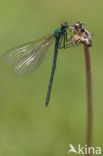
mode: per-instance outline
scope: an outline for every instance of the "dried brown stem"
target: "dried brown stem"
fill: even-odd
[[[88,110],[88,116],[87,131],[87,146],[90,147],[91,147],[92,141],[92,84],[91,75],[91,71],[90,58],[89,49],[84,43],[84,51],[85,55],[86,69],[87,84],[87,94],[88,106],[87,104]],[[86,154],[90,156],[92,154]]]

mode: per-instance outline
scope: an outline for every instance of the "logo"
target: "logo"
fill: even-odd
[[[87,147],[87,146],[86,144],[83,148],[79,143],[76,149],[71,143],[69,146],[70,148],[68,152],[68,154],[72,153],[79,154],[87,155],[88,154],[98,154],[98,155],[102,153],[102,151],[101,147]]]

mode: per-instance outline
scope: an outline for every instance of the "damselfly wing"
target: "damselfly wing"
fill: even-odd
[[[17,75],[21,75],[19,76],[25,75],[34,71],[36,70],[41,63],[49,48],[53,41],[55,37],[54,34],[49,35],[45,36],[44,37],[38,40],[30,42],[26,44],[13,49],[7,52],[4,56],[5,63],[6,62],[10,64],[13,64],[13,72]]]

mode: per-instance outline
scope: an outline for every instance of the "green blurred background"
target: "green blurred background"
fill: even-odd
[[[55,75],[49,107],[45,109],[45,99],[47,91],[50,75],[53,58],[54,45],[50,48],[48,55],[39,70],[29,75],[22,77],[16,77],[11,71],[13,66],[5,64],[2,60],[2,56],[4,52],[14,47],[36,39],[54,31],[56,28],[60,27],[60,23],[65,20],[71,25],[78,21],[82,21],[87,24],[87,27],[95,34],[93,38],[93,46],[90,50],[92,70],[93,88],[93,111],[94,115],[93,136],[93,146],[103,146],[103,49],[103,33],[102,35],[103,21],[102,17],[103,13],[103,1],[99,0],[77,0],[55,0],[17,0],[0,0],[0,58],[1,56],[0,65],[0,156],[35,156],[33,155],[42,156],[68,156],[69,144],[73,144],[76,148],[78,144],[84,145],[86,141],[87,108],[86,97],[86,85],[85,64],[83,48],[82,46],[65,50],[60,50],[58,55],[57,66]]]

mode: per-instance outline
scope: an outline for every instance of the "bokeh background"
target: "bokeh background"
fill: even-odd
[[[12,72],[12,66],[4,63],[1,56],[8,50],[14,47],[36,39],[54,31],[56,28],[60,27],[61,21],[66,21],[71,25],[78,21],[83,21],[91,31],[95,34],[93,38],[93,46],[90,50],[92,70],[93,90],[93,111],[94,115],[93,120],[93,146],[103,146],[103,38],[103,21],[102,17],[103,13],[103,1],[99,0],[77,0],[55,0],[17,0],[0,0],[0,156],[35,156],[33,155],[42,156],[68,156],[69,144],[73,144],[77,148],[78,144],[84,145],[86,143],[87,117],[86,88],[85,61],[84,56],[83,47],[77,47],[65,50],[60,50],[58,55],[57,66],[52,91],[49,107],[45,109],[45,100],[50,76],[53,57],[54,43],[48,53],[42,66],[35,72],[29,75],[22,77],[15,76]]]

